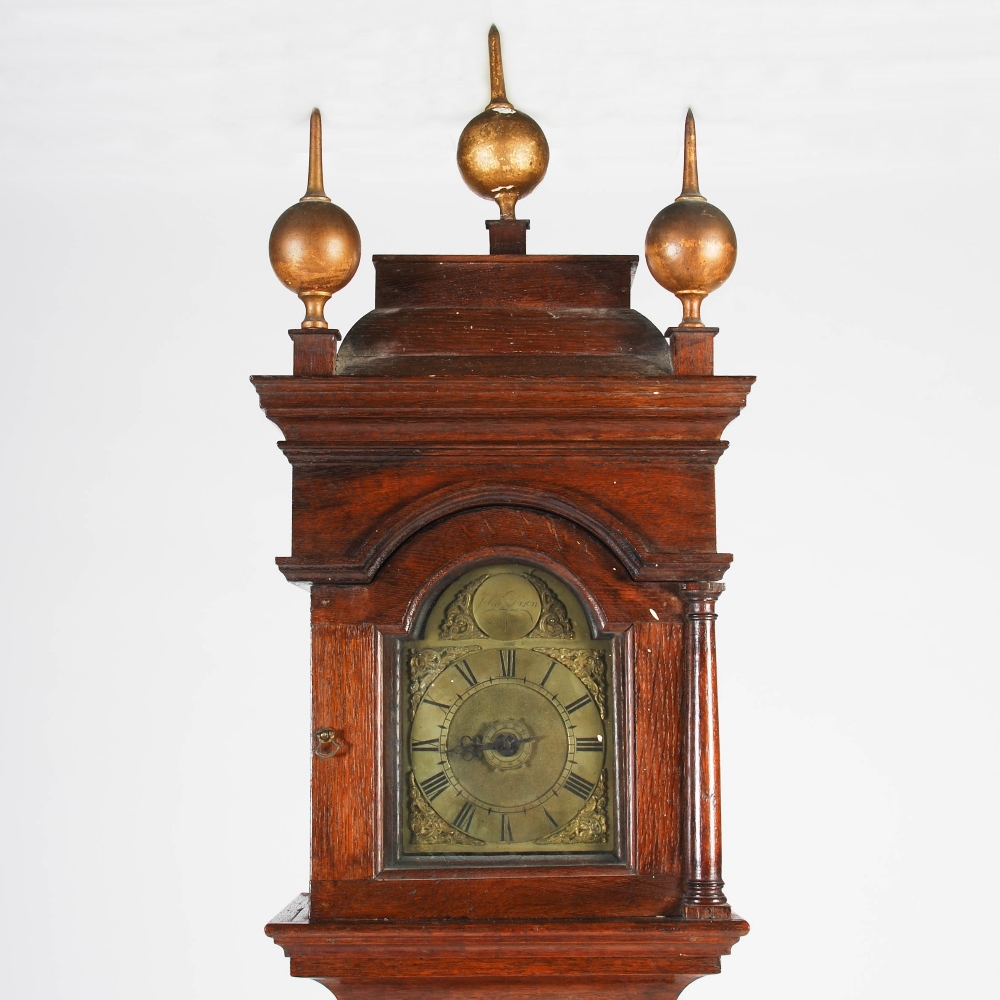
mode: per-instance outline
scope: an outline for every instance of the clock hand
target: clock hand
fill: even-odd
[[[447,754],[460,754],[465,760],[470,760],[474,757],[481,756],[481,752],[483,747],[482,738],[478,736],[475,737],[463,736],[457,746],[448,750]]]
[[[502,733],[499,738],[489,743],[483,743],[481,737],[477,736],[473,737],[463,736],[457,746],[448,750],[447,754],[460,754],[463,760],[471,760],[475,758],[481,758],[484,751],[489,750],[496,750],[502,753],[508,751],[507,755],[512,756],[522,744],[535,742],[541,737],[535,736],[522,738]]]

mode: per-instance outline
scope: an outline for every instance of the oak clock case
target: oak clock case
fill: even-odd
[[[399,642],[395,658],[392,729],[396,734],[386,772],[394,779],[390,787],[390,864],[410,866],[493,864],[510,866],[551,863],[616,861],[619,836],[617,708],[620,642],[611,637],[594,637],[581,601],[561,579],[537,567],[509,563],[475,567],[447,586],[421,617],[421,637]]]
[[[293,976],[313,978],[344,1000],[605,1000],[609,995],[672,1000],[695,978],[720,971],[721,959],[748,930],[723,891],[715,620],[731,555],[717,551],[715,467],[727,447],[722,435],[744,406],[754,377],[714,373],[714,329],[700,317],[704,298],[725,281],[735,264],[736,238],[728,219],[700,193],[693,114],[687,113],[681,193],[654,218],[645,236],[645,261],[654,279],[681,300],[682,318],[665,332],[630,306],[638,255],[528,255],[528,221],[514,211],[544,177],[549,150],[540,126],[507,98],[496,27],[488,35],[490,102],[461,132],[456,159],[463,181],[500,210],[488,222],[488,255],[375,255],[375,307],[341,334],[328,328],[323,309],[357,269],[362,247],[357,227],[324,193],[319,112],[311,117],[307,193],[280,217],[270,237],[271,265],[306,308],[293,339],[292,375],[254,376],[262,407],[284,436],[279,446],[292,467],[291,553],[276,560],[287,580],[310,588],[312,719],[310,884],[265,929],[290,959]],[[430,240],[434,218],[415,212],[404,221]]]

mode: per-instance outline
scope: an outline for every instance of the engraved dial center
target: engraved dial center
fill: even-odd
[[[569,755],[569,717],[551,694],[525,679],[491,678],[461,694],[442,723],[447,740],[448,760],[445,768],[452,780],[470,800],[483,808],[499,811],[524,808],[538,804],[549,797],[566,769]],[[467,752],[478,746],[480,752]]]

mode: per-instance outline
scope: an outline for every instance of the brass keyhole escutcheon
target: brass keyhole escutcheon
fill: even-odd
[[[328,728],[320,728],[313,733],[312,747],[314,755],[321,758],[326,758],[335,756],[344,749],[343,736]]]

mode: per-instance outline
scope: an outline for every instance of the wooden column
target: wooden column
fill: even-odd
[[[685,917],[729,917],[730,909],[723,891],[721,868],[721,807],[715,635],[715,603],[725,586],[717,582],[695,582],[681,584],[680,593],[686,604],[684,645],[687,710],[685,854],[686,877],[683,901]]]

